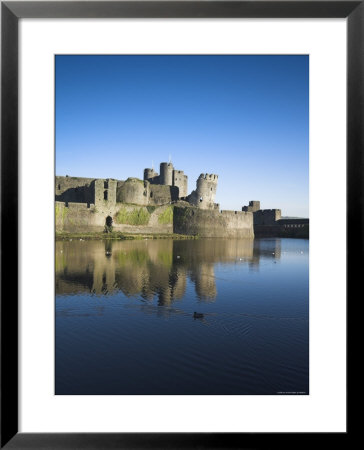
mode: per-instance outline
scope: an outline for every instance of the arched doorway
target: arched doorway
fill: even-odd
[[[111,216],[107,216],[106,219],[105,223],[107,227],[108,225],[108,227],[112,226],[113,221]]]
[[[112,230],[112,228],[113,220],[111,216],[107,216],[105,222],[105,232],[111,232]]]

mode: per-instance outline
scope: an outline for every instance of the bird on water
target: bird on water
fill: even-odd
[[[202,313],[194,312],[193,317],[196,319],[202,319],[204,316],[204,314]]]

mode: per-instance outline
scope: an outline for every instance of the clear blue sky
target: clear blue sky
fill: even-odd
[[[262,208],[280,208],[285,216],[308,216],[309,122],[309,56],[118,56],[110,55],[96,56],[58,55],[56,59],[56,175],[125,179],[131,176],[142,178],[144,168],[153,166],[159,173],[159,162],[168,161],[170,154],[175,168],[184,171],[188,176],[188,191],[193,191],[200,173],[217,173],[219,177],[216,200],[222,209],[240,210],[250,200],[260,200]]]

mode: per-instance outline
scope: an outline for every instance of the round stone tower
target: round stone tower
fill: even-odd
[[[196,201],[196,206],[197,206],[203,209],[210,209],[214,208],[215,199],[218,179],[218,175],[214,174],[201,174],[197,181],[196,192],[197,196]]]
[[[135,178],[128,178],[125,182],[121,182],[120,186],[118,186],[116,198],[117,202],[131,204],[144,205],[148,205],[149,186],[149,182],[145,181]]]
[[[153,179],[158,176],[158,173],[154,171],[154,169],[153,169],[148,168],[144,169],[144,179],[145,181],[149,181]]]
[[[173,182],[173,172],[174,168],[172,163],[168,163],[164,162],[160,164],[160,184],[164,185],[168,185],[172,186]]]

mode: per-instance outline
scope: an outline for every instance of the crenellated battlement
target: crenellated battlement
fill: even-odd
[[[202,179],[210,182],[214,182],[217,183],[218,181],[218,175],[214,174],[210,174],[206,173],[206,174],[201,173],[199,177],[199,179]]]
[[[187,201],[192,205],[197,207],[201,209],[216,209],[215,199],[217,187],[218,179],[218,175],[214,174],[202,173],[198,178],[196,184],[196,189],[187,197]]]
[[[247,213],[241,211],[227,210],[221,210],[220,213],[221,214],[225,216],[230,216],[228,217],[237,216],[245,216]]]

